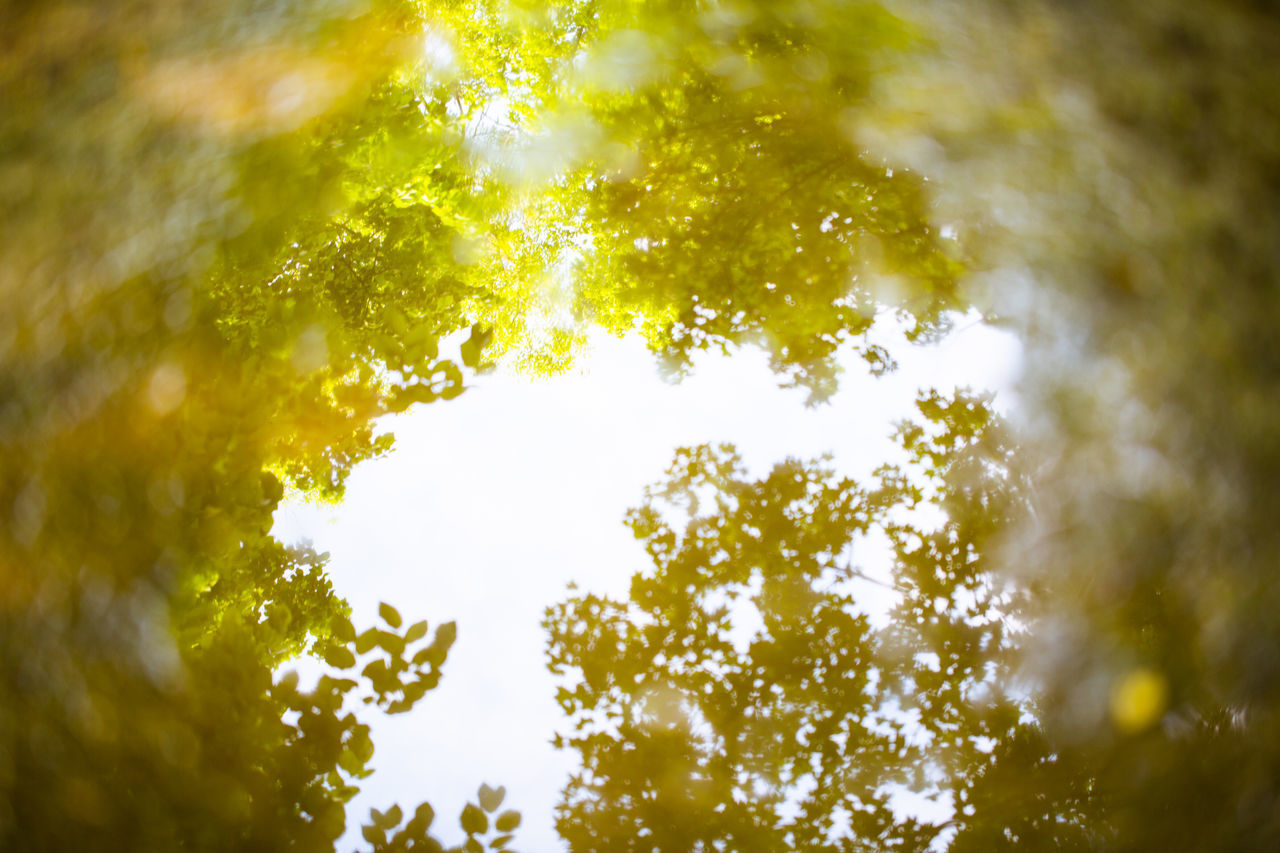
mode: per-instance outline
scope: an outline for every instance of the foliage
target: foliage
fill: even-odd
[[[931,175],[941,215],[961,224],[958,235],[995,311],[1015,322],[1025,342],[1023,467],[1036,481],[1036,521],[1021,528],[1005,559],[1006,572],[1038,590],[1027,645],[1027,673],[1035,673],[1049,749],[1087,781],[1107,810],[1096,818],[1112,849],[1268,850],[1280,843],[1277,819],[1277,609],[1276,446],[1276,244],[1280,98],[1267,76],[1268,59],[1280,46],[1280,20],[1266,3],[967,4],[950,11],[908,1],[895,9],[929,29],[935,51],[910,78],[882,79],[876,106],[884,117],[878,148]]]
[[[862,485],[794,460],[750,481],[729,449],[690,449],[630,522],[655,561],[625,602],[582,594],[549,615],[554,666],[579,677],[562,696],[585,767],[566,792],[559,824],[575,849],[729,844],[740,849],[991,848],[1274,849],[1280,836],[1276,555],[1276,172],[1280,103],[1269,75],[1280,27],[1265,4],[802,2],[370,2],[93,3],[9,3],[0,15],[0,725],[0,847],[40,849],[332,849],[373,751],[360,711],[406,712],[437,684],[456,629],[406,620],[388,603],[380,626],[358,630],[324,574],[324,556],[271,538],[272,514],[287,491],[338,501],[352,466],[392,449],[380,417],[455,397],[500,355],[541,373],[564,368],[591,321],[622,335],[638,328],[677,375],[700,348],[764,347],[780,377],[820,401],[835,389],[835,351],[851,345],[879,372],[893,361],[868,335],[881,312],[896,311],[926,341],[971,302],[1020,329],[1027,350],[1023,447],[1016,458],[980,398],[928,396],[899,437],[908,461]],[[362,835],[374,849],[441,849],[428,806],[374,812]],[[460,817],[465,849],[504,849],[520,818],[485,786]],[[892,554],[891,607],[878,616],[854,558],[881,540]],[[892,806],[897,784],[951,801],[957,813],[945,826],[910,820]],[[325,661],[328,673],[306,691],[284,669],[299,654]],[[765,628],[743,645],[733,621],[753,607]]]
[[[390,436],[374,436],[374,417],[462,392],[463,370],[483,369],[495,277],[465,250],[496,202],[471,169],[438,99],[416,90],[408,53],[424,24],[408,5],[205,4],[174,12],[166,3],[115,7],[56,2],[6,10],[1,84],[5,103],[3,310],[0,314],[0,488],[6,513],[0,545],[4,600],[0,621],[0,791],[0,846],[36,849],[331,849],[346,825],[344,806],[368,772],[374,745],[353,707],[362,700],[389,713],[408,711],[437,682],[456,628],[389,625],[357,633],[324,574],[324,556],[271,538],[272,515],[287,486],[335,500],[352,465],[389,449]],[[444,849],[428,832],[428,807],[383,849]],[[281,665],[304,651],[326,661],[329,672],[307,691]],[[459,360],[439,359],[439,337],[471,326]]]
[[[582,594],[548,611],[550,667],[565,680],[558,699],[574,725],[562,744],[581,753],[582,768],[566,789],[557,826],[573,850],[627,849],[842,850],[924,849],[944,829],[964,837],[994,819],[1016,827],[1039,818],[1034,812],[989,814],[981,783],[1000,766],[1006,745],[1035,737],[1015,696],[1005,692],[1020,596],[994,578],[983,556],[987,543],[1016,513],[1020,499],[1008,472],[1010,450],[984,399],[968,395],[942,398],[935,393],[920,400],[926,424],[904,424],[898,435],[909,459],[906,467],[885,466],[866,487],[814,463],[787,461],[760,480],[749,480],[731,447],[681,449],[664,483],[627,520],[653,561],[652,570],[633,575],[629,601]],[[954,798],[959,815],[944,827],[896,813],[890,794],[900,785],[934,797]],[[863,568],[878,541],[887,541],[893,557],[888,581]],[[941,509],[942,519],[930,519],[926,507]]]
[[[957,279],[961,266],[931,221],[922,178],[857,150],[846,129],[866,96],[871,75],[895,61],[910,39],[901,23],[872,3],[707,5],[681,2],[640,6],[625,2],[593,2],[591,44],[561,119],[595,142],[564,191],[583,224],[578,306],[589,318],[620,334],[639,328],[670,370],[680,375],[696,350],[750,343],[767,349],[774,370],[821,402],[836,389],[834,353],[852,339],[877,373],[894,366],[889,353],[864,338],[879,310],[901,310],[912,322],[911,338],[935,334],[944,324],[944,310],[958,306]]]

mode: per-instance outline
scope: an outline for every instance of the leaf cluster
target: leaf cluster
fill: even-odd
[[[652,559],[652,569],[634,575],[627,601],[581,594],[547,611],[549,667],[565,681],[557,696],[573,726],[557,740],[582,758],[560,805],[558,828],[574,850],[618,849],[685,849],[691,845],[766,850],[924,849],[940,834],[1014,819],[1001,807],[977,813],[975,783],[997,765],[1001,745],[1027,738],[1026,705],[1012,691],[1011,632],[1017,624],[1020,597],[982,561],[989,539],[1017,513],[1018,492],[1009,472],[1009,447],[986,399],[962,392],[947,398],[935,393],[920,398],[921,421],[901,426],[908,467],[883,467],[869,487],[836,475],[820,463],[784,462],[758,481],[749,479],[731,446],[679,450],[664,485],[649,490],[645,504],[630,514],[629,523]],[[891,800],[896,786],[954,799],[961,811],[949,825],[933,825],[897,812]],[[869,567],[877,540],[889,543],[889,572]]]

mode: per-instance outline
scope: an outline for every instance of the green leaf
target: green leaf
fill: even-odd
[[[369,761],[374,753],[374,745],[370,736],[369,725],[357,725],[349,739],[349,747],[361,763]]]
[[[403,653],[405,645],[405,639],[394,633],[381,630],[378,634],[378,645],[385,651],[394,657],[398,657]]]
[[[384,694],[394,690],[400,685],[395,672],[391,670],[384,659],[379,658],[372,661],[362,670],[362,675],[368,679],[376,692]]]
[[[461,828],[470,835],[483,834],[488,830],[489,822],[488,818],[483,811],[469,802],[464,806],[460,818]]]
[[[356,658],[352,651],[345,646],[338,646],[330,646],[323,651],[323,658],[326,663],[337,668],[342,669],[353,667],[356,662]]]
[[[388,603],[383,602],[379,604],[379,614],[384,621],[393,628],[399,628],[402,623],[402,619],[398,611]]]
[[[371,628],[361,633],[356,639],[355,644],[355,651],[359,654],[366,654],[377,645],[378,630]]]
[[[428,623],[425,619],[412,625],[406,632],[404,636],[404,641],[406,644],[415,642],[425,636],[428,631]]]
[[[504,833],[510,833],[520,826],[522,818],[520,812],[513,810],[507,810],[498,816],[495,823],[497,830]]]
[[[365,769],[362,763],[351,749],[346,749],[339,753],[338,763],[339,767],[350,775],[355,777]]]
[[[480,351],[473,342],[467,341],[462,344],[460,348],[460,352],[463,364],[474,369],[478,364],[480,359]]]
[[[452,621],[443,624],[436,629],[435,638],[432,645],[438,645],[443,651],[447,652],[452,646],[456,640],[457,634],[457,627],[456,622]]]
[[[320,808],[315,818],[316,825],[322,836],[330,840],[335,840],[341,836],[345,828],[345,810],[341,803],[327,800]]]
[[[353,642],[356,638],[356,634],[353,626],[350,620],[342,616],[338,616],[331,623],[331,629],[334,637],[339,641],[345,644]]]
[[[505,787],[491,788],[486,784],[482,784],[479,789],[478,794],[479,802],[484,811],[491,813],[495,812],[500,807],[505,795]]]

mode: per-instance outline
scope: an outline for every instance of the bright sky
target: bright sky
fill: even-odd
[[[877,381],[853,358],[831,403],[809,410],[802,392],[780,390],[762,354],[753,350],[699,359],[693,376],[678,385],[665,384],[640,340],[597,339],[571,374],[536,381],[496,370],[455,401],[421,406],[384,424],[398,436],[394,453],[356,469],[340,507],[284,504],[276,514],[275,535],[287,542],[308,539],[331,556],[329,571],[337,591],[351,602],[358,631],[376,622],[378,602],[391,601],[408,621],[457,621],[460,630],[441,683],[408,714],[390,717],[364,710],[376,744],[375,772],[352,805],[343,850],[355,846],[368,809],[398,803],[408,812],[425,798],[437,809],[436,831],[447,844],[463,840],[455,817],[481,782],[508,787],[507,802],[525,816],[514,846],[525,853],[564,850],[553,828],[553,812],[574,754],[555,751],[548,741],[563,720],[543,658],[542,611],[566,596],[566,583],[577,582],[582,589],[624,596],[631,573],[645,566],[645,554],[621,523],[625,510],[639,503],[644,486],[660,481],[676,447],[706,442],[735,442],[755,477],[788,456],[807,458],[830,452],[840,472],[864,477],[892,454],[892,423],[911,415],[917,388],[969,386],[997,391],[997,407],[1008,409],[1020,355],[1015,338],[965,318],[949,338],[930,348],[890,344],[901,369]]]

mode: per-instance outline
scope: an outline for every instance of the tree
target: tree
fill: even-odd
[[[336,500],[352,464],[387,450],[390,441],[373,437],[373,417],[461,392],[464,368],[481,369],[489,335],[480,305],[496,299],[461,246],[490,202],[450,137],[447,115],[426,120],[418,106],[429,98],[406,83],[415,63],[405,52],[423,24],[410,5],[347,7],[196,5],[174,15],[164,3],[113,9],[63,2],[12,9],[3,47],[6,154],[0,228],[5,234],[0,492],[7,512],[0,547],[6,602],[0,620],[1,846],[37,849],[331,849],[346,825],[344,810],[374,750],[352,706],[361,699],[394,714],[407,710],[438,682],[455,626],[409,626],[388,606],[385,627],[357,632],[323,572],[324,557],[271,539],[271,515],[287,486]],[[365,835],[376,849],[439,849],[425,804],[403,826],[399,807],[375,815]],[[304,651],[325,660],[331,672],[303,692],[281,666]],[[438,360],[438,337],[471,325],[459,360]],[[501,793],[482,789],[477,814],[498,809]],[[494,836],[467,816],[468,846]]]
[[[974,796],[992,806],[1036,803],[1037,823],[1017,831],[994,820],[958,833],[952,844],[979,850],[1002,844],[1047,845],[1047,833],[1079,828],[1078,844],[1109,849],[1271,849],[1277,840],[1274,630],[1274,423],[1274,324],[1275,134],[1280,105],[1262,76],[1280,33],[1274,14],[1256,4],[967,4],[953,8],[909,2],[891,4],[901,30],[920,37],[896,67],[877,66],[847,128],[856,144],[898,169],[930,176],[932,216],[955,227],[968,297],[1019,330],[1027,348],[1025,425],[1018,467],[1033,484],[1035,514],[1009,531],[992,569],[1029,593],[1023,661],[1041,727],[997,748],[1006,757],[986,770]],[[840,31],[834,7],[806,4],[814,32]],[[743,30],[769,15],[752,3],[721,11]],[[657,44],[702,38],[658,29]],[[783,11],[767,31],[789,35]],[[763,73],[752,91],[770,92],[773,77]],[[677,140],[696,132],[685,126],[668,131]],[[783,203],[804,209],[800,192]],[[678,98],[662,112],[682,114]],[[645,272],[663,269],[645,256]]]
[[[592,2],[571,34],[584,45],[583,73],[569,79],[556,121],[592,141],[559,190],[567,210],[583,224],[577,268],[579,312],[620,335],[638,327],[672,373],[681,374],[696,350],[749,344],[765,348],[777,373],[821,402],[836,389],[834,354],[845,342],[854,342],[875,371],[892,369],[891,355],[865,338],[878,312],[894,309],[910,319],[912,339],[931,336],[945,326],[945,312],[963,304],[956,287],[962,265],[931,220],[923,178],[858,150],[847,132],[877,70],[898,60],[911,39],[898,20],[873,3],[699,5],[679,2],[640,7],[624,2]]]
[[[867,487],[816,464],[787,461],[759,480],[749,480],[731,447],[679,450],[666,483],[652,489],[627,521],[653,561],[652,569],[633,575],[629,601],[582,594],[547,611],[550,667],[565,680],[558,697],[572,725],[559,742],[581,754],[582,768],[565,790],[557,826],[573,850],[843,850],[924,849],[945,832],[961,842],[995,824],[1011,830],[1009,840],[1066,843],[1090,831],[1058,820],[1064,815],[993,801],[991,779],[1038,739],[1030,701],[1017,695],[1009,674],[1024,592],[1004,585],[989,567],[986,546],[1019,514],[1024,498],[1008,470],[1012,450],[985,399],[968,394],[945,397],[932,393],[919,401],[924,423],[902,424],[898,436],[910,462],[882,467]],[[933,823],[900,814],[891,801],[896,785],[955,803],[955,819]],[[864,567],[878,539],[891,545],[891,571],[871,574]]]

